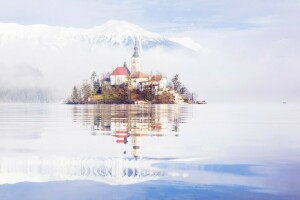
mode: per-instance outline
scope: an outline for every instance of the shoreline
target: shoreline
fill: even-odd
[[[72,105],[87,105],[91,104],[89,105],[98,104],[133,104],[137,105],[148,104],[175,104],[174,102],[166,103],[165,102],[163,103],[156,102],[144,101],[135,101],[127,100],[129,101],[123,100],[104,100],[106,101],[92,102],[82,102],[78,103],[72,102],[66,102],[63,104]]]

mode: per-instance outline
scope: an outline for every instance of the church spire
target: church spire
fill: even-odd
[[[135,38],[135,42],[134,51],[131,61],[131,71],[132,73],[136,71],[140,71],[141,70],[140,67],[141,67],[139,53],[139,45],[138,40],[139,39]]]
[[[134,51],[133,57],[137,58],[138,56],[139,58],[139,43],[137,38],[135,38],[135,42]]]

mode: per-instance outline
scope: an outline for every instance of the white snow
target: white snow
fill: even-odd
[[[176,38],[168,39],[157,33],[148,31],[134,24],[125,21],[111,20],[101,25],[89,29],[77,28],[71,28],[39,24],[31,25],[21,25],[13,23],[0,23],[0,45],[6,45],[10,46],[15,43],[24,44],[51,49],[60,49],[68,44],[81,43],[90,45],[90,47],[95,46],[106,46],[110,47],[121,46],[131,46],[136,37],[140,42],[141,46],[146,46],[149,48],[157,46],[170,46],[170,44],[174,46],[182,46],[197,51],[202,48],[200,45],[192,41],[192,39],[186,37],[182,38]]]

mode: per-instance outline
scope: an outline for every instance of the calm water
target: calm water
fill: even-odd
[[[145,105],[72,105],[50,104],[0,104],[0,200],[23,199],[140,199],[300,199],[300,105]]]

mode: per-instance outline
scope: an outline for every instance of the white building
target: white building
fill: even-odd
[[[126,65],[126,64],[125,62],[123,67],[117,67],[110,75],[110,81],[112,86],[119,85],[120,85],[127,82],[128,80],[128,76],[130,75],[130,71],[128,69]]]
[[[149,76],[140,71],[134,71],[130,76],[130,84],[133,89],[137,89],[141,87],[142,85],[140,84],[147,82],[149,80]]]
[[[154,75],[152,76],[151,77],[150,82],[153,84],[157,84],[158,86],[158,90],[165,91],[167,87],[167,79],[161,75]]]

